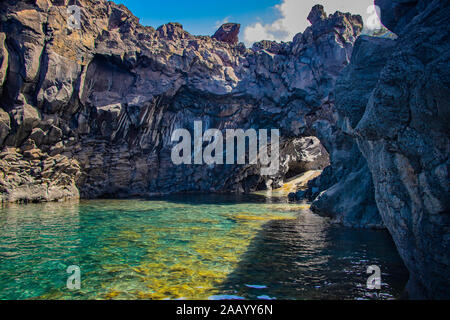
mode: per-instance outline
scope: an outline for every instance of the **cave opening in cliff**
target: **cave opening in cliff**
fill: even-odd
[[[288,173],[287,171],[284,178],[285,182],[286,181],[296,177],[305,172],[305,170],[301,163],[298,163],[296,162],[289,165]]]
[[[286,193],[294,192],[306,187],[308,182],[312,179],[319,176],[322,172],[330,163],[330,158],[328,153],[317,137],[313,136],[306,137],[284,138],[280,148],[280,169],[276,175],[264,177],[260,175],[250,174],[242,181],[242,187],[245,192],[261,191],[278,190],[283,189]]]

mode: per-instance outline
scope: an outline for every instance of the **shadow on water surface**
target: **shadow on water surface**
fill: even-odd
[[[260,204],[269,203],[284,203],[288,202],[287,198],[269,197],[259,194],[222,194],[218,193],[214,194],[200,193],[183,193],[181,194],[175,194],[166,196],[162,196],[154,197],[144,200],[147,201],[163,201],[167,202],[180,204],[201,205],[234,205],[237,203],[262,203]]]
[[[135,299],[218,298],[228,296],[239,296],[250,299],[315,299],[398,298],[408,278],[408,274],[387,231],[356,230],[330,224],[329,219],[318,216],[305,209],[304,205],[286,203],[285,199],[269,198],[257,195],[175,195],[169,197],[140,200],[98,200],[49,204],[13,205],[0,209],[0,299]],[[68,265],[78,265],[83,269],[82,291],[73,293],[65,288],[67,276],[66,269]],[[366,289],[367,269],[371,264],[381,267],[383,284],[381,292],[373,292]]]
[[[221,291],[229,292],[236,296],[252,299],[395,299],[400,297],[408,279],[408,272],[397,252],[391,237],[386,230],[358,230],[330,224],[328,219],[316,215],[305,209],[296,220],[275,220],[264,224],[262,229],[252,241],[237,267],[222,284]],[[367,290],[367,280],[370,275],[365,272],[370,265],[380,266],[382,274],[382,290]]]

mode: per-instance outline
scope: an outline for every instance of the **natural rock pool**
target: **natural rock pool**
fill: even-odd
[[[249,299],[386,299],[399,298],[408,278],[408,274],[387,231],[357,230],[330,224],[329,220],[311,213],[307,205],[285,203],[282,199],[252,196],[186,195],[152,200],[104,200],[8,206],[0,209],[0,299],[218,299],[231,296]],[[71,292],[66,288],[67,266],[76,265],[81,268],[81,290]],[[371,265],[378,265],[382,272],[382,290],[367,290],[367,268]]]

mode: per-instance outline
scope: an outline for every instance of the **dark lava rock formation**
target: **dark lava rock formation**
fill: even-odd
[[[361,17],[337,12],[327,18],[319,19],[291,42],[280,45],[263,41],[250,49],[237,42],[238,25],[223,25],[214,37],[194,36],[185,31],[179,23],[169,23],[158,28],[145,27],[124,7],[111,2],[87,0],[78,2],[81,12],[80,30],[68,26],[67,1],[9,1],[0,3],[2,65],[0,134],[3,151],[1,155],[0,193],[3,201],[49,201],[80,196],[84,198],[146,196],[178,192],[243,192],[278,187],[285,177],[309,169],[323,169],[329,162],[328,154],[317,139],[318,134],[315,124],[319,121],[334,124],[332,91],[337,77],[350,60],[353,45],[363,26]],[[179,128],[193,129],[194,121],[202,121],[204,129],[281,129],[281,167],[278,174],[270,177],[261,176],[259,167],[254,165],[174,165],[171,160],[172,132]]]
[[[309,183],[310,190],[316,189],[308,195],[314,200],[312,208],[315,212],[332,217],[336,222],[353,227],[384,228],[383,222],[379,214],[375,200],[372,177],[366,160],[361,153],[355,139],[354,127],[364,114],[364,106],[368,103],[371,93],[378,81],[380,72],[391,54],[395,44],[395,40],[360,36],[355,44],[350,66],[344,69],[336,83],[335,92],[336,125],[326,130],[319,130],[319,132],[326,132],[327,136],[321,138],[330,152],[331,164],[320,177]]]
[[[240,31],[240,24],[232,23],[226,23],[221,26],[212,37],[214,39],[228,43],[234,45],[238,44],[239,40],[238,36]]]
[[[449,193],[450,109],[450,73],[449,60],[450,54],[449,29],[450,17],[448,13],[450,1],[376,1],[381,9],[382,22],[400,37],[395,41],[361,36],[356,43],[351,63],[338,79],[336,87],[336,108],[346,133],[355,138],[367,162],[374,181],[376,203],[385,225],[391,233],[399,251],[410,272],[410,279],[407,292],[410,298],[450,298],[450,200]]]
[[[238,42],[239,25],[223,25],[213,37],[190,35],[179,23],[169,23],[158,28],[144,27],[124,6],[105,1],[79,0],[81,28],[69,25],[71,15],[64,0],[5,1],[0,2],[0,197],[2,202],[49,201],[77,198],[148,196],[178,192],[246,192],[279,186],[285,178],[309,169],[322,169],[331,161],[322,176],[311,182],[307,194],[314,200],[313,209],[347,226],[358,227],[388,228],[411,275],[407,291],[410,298],[449,298],[450,289],[449,264],[449,117],[449,0],[377,0],[384,25],[399,36],[396,40],[359,36],[363,26],[361,17],[339,12],[327,16],[322,6],[314,6],[308,18],[312,25],[289,42],[260,41],[250,49]],[[193,130],[194,121],[202,121],[204,129],[281,129],[281,167],[279,173],[271,177],[261,176],[258,165],[174,165],[171,160],[172,134],[178,127]]]

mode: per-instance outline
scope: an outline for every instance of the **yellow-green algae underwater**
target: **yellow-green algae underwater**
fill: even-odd
[[[332,225],[329,220],[312,214],[306,204],[292,204],[256,195],[244,197],[204,195],[185,195],[156,200],[104,200],[3,207],[0,211],[0,299],[219,299],[234,298],[257,299],[386,299],[399,297],[407,279],[407,273],[387,232],[383,231],[354,230]],[[375,293],[366,289],[366,268],[376,263],[383,269],[383,289]],[[67,290],[67,266],[76,265],[81,268],[81,289],[74,291]]]

